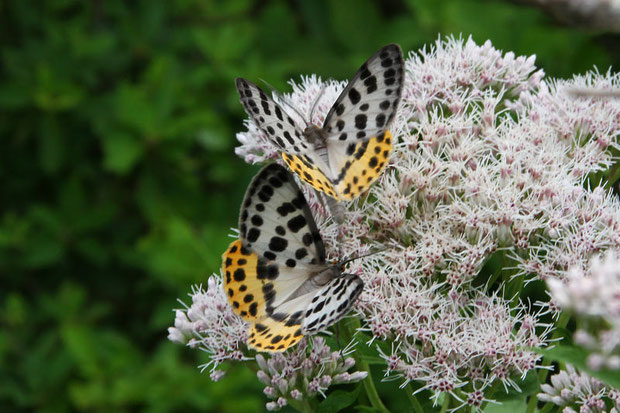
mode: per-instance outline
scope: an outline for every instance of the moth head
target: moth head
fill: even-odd
[[[324,147],[326,142],[327,138],[325,131],[321,128],[313,124],[309,124],[303,132],[303,135],[310,144],[314,145],[315,148]]]

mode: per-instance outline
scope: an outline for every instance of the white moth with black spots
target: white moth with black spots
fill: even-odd
[[[338,200],[352,200],[359,196],[378,178],[388,162],[393,146],[393,138],[388,128],[396,113],[400,100],[404,78],[404,62],[401,48],[396,44],[390,44],[380,49],[363,64],[339,96],[327,114],[321,127],[311,124],[299,125],[299,116],[292,117],[269,96],[256,85],[240,77],[235,81],[243,106],[250,117],[280,151],[285,162],[294,173],[316,189]]]
[[[248,336],[248,346],[261,351],[282,351],[297,343],[303,335],[314,334],[332,325],[347,314],[362,291],[363,283],[359,276],[343,273],[342,265],[330,265],[326,263],[325,248],[305,198],[291,174],[283,167],[277,164],[270,164],[259,171],[248,187],[240,212],[239,227],[239,239],[234,241],[223,255],[224,287],[230,304],[235,312],[251,324]]]

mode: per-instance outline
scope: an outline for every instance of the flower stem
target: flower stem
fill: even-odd
[[[354,357],[357,366],[359,370],[368,372],[368,376],[362,382],[371,406],[383,413],[389,413],[389,410],[385,406],[381,400],[374,384],[368,363],[361,358],[358,352],[353,352],[352,356]],[[354,334],[361,325],[358,318],[354,317],[343,323],[343,331],[346,336],[347,341],[351,340]]]
[[[304,398],[304,399],[297,401],[299,400],[289,400],[289,404],[295,409],[301,412],[306,413],[311,413],[315,411],[315,410],[311,404],[308,400]]]
[[[531,395],[528,401],[527,407],[526,409],[526,413],[533,413],[536,409],[538,400],[536,395],[534,394],[532,395]]]
[[[546,413],[553,409],[555,406],[554,404],[547,402],[544,406],[540,411],[540,413]]]
[[[410,403],[414,412],[417,413],[424,413],[424,410],[422,406],[419,402],[416,397],[413,393],[413,388],[412,390],[411,386],[409,382],[405,387],[404,390],[408,397]]]
[[[495,379],[484,395],[486,399],[491,399],[493,395],[499,386],[500,385],[500,381]],[[480,411],[484,411],[488,403],[487,401],[483,401],[480,407]]]
[[[445,413],[449,407],[451,399],[450,393],[445,393],[445,396],[444,401],[441,408],[440,413]]]
[[[567,324],[570,318],[569,314],[562,312],[556,324],[556,328],[551,338],[550,342],[554,342],[557,338],[558,339],[561,333],[560,330],[564,328]],[[526,413],[533,413],[536,409],[538,400],[536,395],[534,394],[530,396],[527,408]],[[545,369],[541,369],[538,374],[538,379],[540,384],[542,384],[546,381],[549,370]],[[551,362],[547,359],[543,358],[541,365],[544,366],[548,366]]]

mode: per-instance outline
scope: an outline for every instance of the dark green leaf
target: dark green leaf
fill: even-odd
[[[534,351],[542,355],[550,360],[571,364],[576,368],[587,373],[592,376],[597,378],[616,389],[620,388],[620,375],[618,371],[606,369],[594,370],[590,369],[587,365],[587,358],[590,353],[585,349],[578,346],[562,345],[558,345],[548,349],[531,349]]]
[[[330,393],[329,394],[326,399],[319,404],[318,413],[327,413],[338,412],[347,407],[353,404],[357,399],[359,395],[360,389],[359,384],[354,390],[348,391],[340,390],[336,390]]]

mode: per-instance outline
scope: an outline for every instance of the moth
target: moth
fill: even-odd
[[[327,114],[321,126],[308,123],[301,125],[296,121],[277,103],[254,83],[242,78],[236,79],[236,86],[243,106],[248,115],[278,149],[288,167],[304,181],[316,189],[338,200],[353,200],[369,188],[386,166],[393,148],[393,137],[388,129],[396,113],[401,97],[404,78],[404,62],[401,48],[396,44],[388,44],[372,55],[359,69],[341,93]]]
[[[343,264],[333,265],[326,263],[325,247],[303,193],[296,184],[293,176],[284,167],[274,163],[262,168],[249,185],[241,207],[239,221],[239,239],[232,242],[222,257],[222,269],[224,276],[224,288],[233,311],[251,324],[248,336],[248,346],[257,350],[274,352],[283,351],[297,343],[305,335],[312,335],[335,323],[348,313],[363,289],[363,282],[357,275],[343,273]]]

